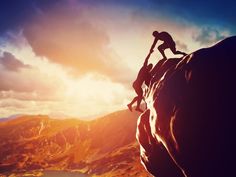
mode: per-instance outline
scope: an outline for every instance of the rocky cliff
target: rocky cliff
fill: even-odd
[[[216,177],[231,176],[235,173],[234,169],[235,145],[234,129],[236,116],[235,112],[236,88],[235,79],[236,73],[236,37],[230,37],[209,48],[203,48],[184,57],[179,59],[160,60],[155,70],[151,85],[147,88],[145,98],[147,105],[147,109],[139,118],[137,130],[137,136],[140,146],[142,163],[149,172],[157,177],[173,177],[177,176],[200,177]]]

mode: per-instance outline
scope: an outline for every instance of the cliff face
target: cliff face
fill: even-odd
[[[147,103],[147,109],[139,118],[137,130],[137,136],[140,146],[142,162],[146,169],[155,176],[188,176],[193,177],[232,176],[234,168],[235,143],[234,130],[236,116],[235,111],[236,89],[235,85],[236,67],[236,37],[232,37],[224,40],[212,47],[201,49],[180,59],[171,59],[164,61],[160,61],[156,70],[152,83],[147,90],[145,99]]]

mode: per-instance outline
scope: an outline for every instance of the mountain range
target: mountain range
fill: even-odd
[[[31,116],[23,115],[6,121],[0,122],[0,175],[5,176],[44,176],[44,172],[49,170],[58,172],[62,171],[73,172],[78,172],[90,176],[140,176],[144,177],[149,175],[142,166],[140,162],[139,152],[139,148],[135,138],[137,119],[139,115],[136,113],[132,113],[127,110],[122,110],[103,117],[88,121],[73,119],[53,119],[48,116],[40,115]]]

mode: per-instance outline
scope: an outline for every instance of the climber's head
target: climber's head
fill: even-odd
[[[151,34],[155,37],[157,37],[159,33],[158,31],[155,31]]]
[[[147,66],[147,70],[150,71],[152,69],[153,65],[152,64],[148,64]]]

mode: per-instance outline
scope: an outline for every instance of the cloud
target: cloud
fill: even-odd
[[[185,52],[189,50],[188,49],[187,45],[182,42],[178,40],[176,41],[177,49],[178,51],[179,49],[185,51]]]
[[[85,9],[81,8],[72,10],[67,8],[60,8],[49,12],[45,12],[44,15],[37,17],[24,27],[24,35],[35,52],[39,56],[44,56],[56,63],[72,68],[74,73],[81,75],[91,72],[98,73],[109,76],[113,80],[122,82],[125,78],[123,74],[124,71],[129,71],[129,68],[122,63],[119,57],[109,45],[110,44],[109,37],[104,29],[100,26],[95,24],[92,17],[89,16]]]
[[[0,107],[5,109],[10,108],[12,108],[23,109],[27,107],[18,100],[4,99],[5,100],[1,99],[0,102]]]
[[[15,71],[15,72],[20,70],[22,68],[31,68],[30,66],[23,63],[19,60],[16,58],[15,57],[15,56],[8,52],[3,52],[3,56],[1,57],[0,58],[0,64],[6,68],[7,70],[11,71]]]
[[[221,40],[229,36],[230,34],[229,32],[222,30],[217,29],[212,27],[204,27],[202,28],[201,28],[198,34],[193,35],[193,39],[198,42],[202,45],[210,45],[216,43],[216,42]]]
[[[122,109],[124,102],[130,94],[122,84],[112,82],[108,77],[101,75],[91,73],[80,77],[75,77],[68,74],[67,70],[59,65],[55,64],[46,58],[42,58],[35,55],[29,45],[23,43],[19,50],[18,45],[14,46],[6,43],[7,47],[5,48],[0,48],[1,51],[9,53],[23,63],[23,62],[30,66],[30,68],[22,68],[16,71],[9,70],[1,65],[0,74],[0,107],[4,108],[0,110],[0,115],[7,116],[14,114],[57,114],[62,113],[76,117],[88,117],[96,115],[104,115],[105,113],[112,112],[118,109]]]
[[[22,100],[53,100],[58,99],[58,91],[62,91],[63,85],[59,77],[55,77],[41,71],[40,69],[27,64],[24,64],[21,60],[16,58],[12,53],[4,51],[3,55],[0,59],[0,66],[4,67],[0,71],[0,99],[12,98]]]

